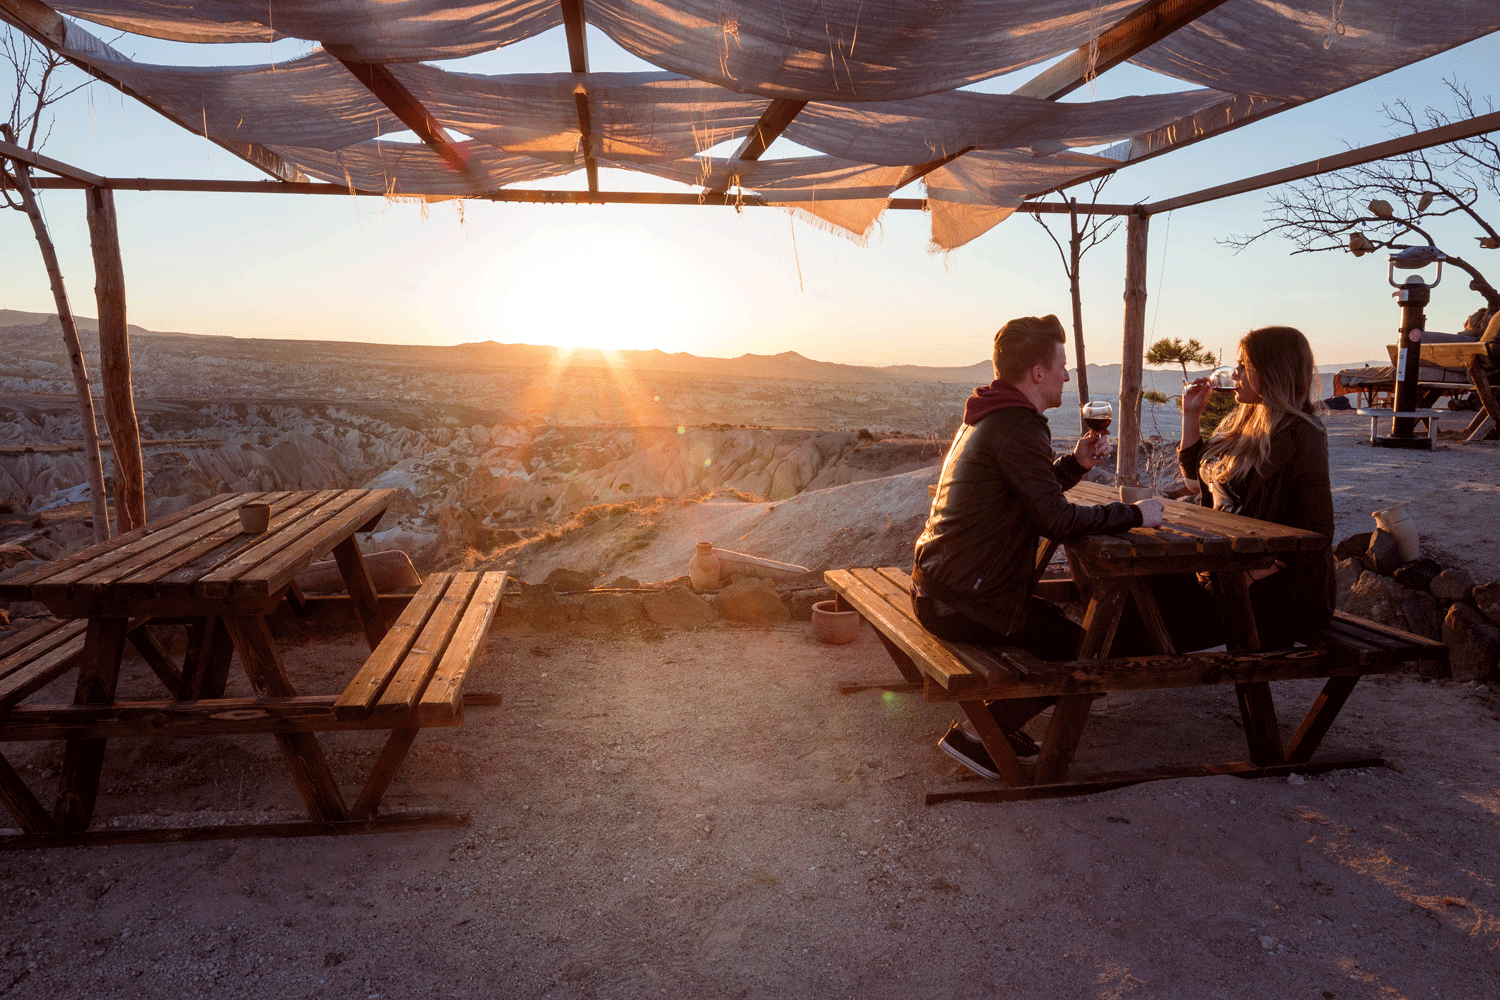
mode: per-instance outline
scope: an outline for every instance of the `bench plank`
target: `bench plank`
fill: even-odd
[[[452,573],[435,573],[429,575],[397,620],[339,698],[335,706],[335,717],[341,720],[362,719],[368,716],[431,616],[452,579]]]
[[[450,722],[461,713],[464,682],[468,671],[476,660],[500,605],[500,599],[508,575],[504,573],[483,573],[472,595],[455,632],[433,675],[422,692],[418,707],[418,722],[423,725],[444,724]]]
[[[74,667],[83,650],[87,623],[83,621],[57,622],[53,621],[29,629],[0,647],[0,712],[4,712]]]
[[[371,712],[371,719],[390,721],[411,720],[422,693],[432,676],[442,655],[448,646],[479,582],[481,574],[474,572],[456,572],[431,615]]]

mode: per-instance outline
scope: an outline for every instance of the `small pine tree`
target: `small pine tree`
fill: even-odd
[[[1184,382],[1187,382],[1187,365],[1192,364],[1217,364],[1217,358],[1214,353],[1206,348],[1197,339],[1189,339],[1185,345],[1179,338],[1164,338],[1151,345],[1144,357],[1145,363],[1154,366],[1161,366],[1175,363],[1181,365]]]

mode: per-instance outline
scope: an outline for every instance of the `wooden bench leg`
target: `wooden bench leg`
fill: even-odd
[[[392,729],[384,744],[373,768],[350,814],[350,819],[363,820],[375,818],[379,805],[405,758],[420,729],[416,728]]]
[[[1093,694],[1059,696],[1041,748],[1036,769],[1036,785],[1049,784],[1065,781],[1089,716],[1089,708],[1097,696]]]
[[[1289,764],[1306,764],[1315,752],[1359,680],[1358,676],[1330,677],[1286,747],[1285,762]]]
[[[52,818],[4,757],[0,755],[0,802],[16,821],[23,833],[55,833],[56,827]]]
[[[275,735],[288,768],[312,819],[322,822],[346,820],[348,812],[319,743],[312,733],[284,733]],[[263,618],[251,616],[225,616],[223,620],[257,693],[267,697],[293,697],[297,694],[286,674]]]
[[[57,827],[66,832],[80,832],[87,829],[92,819],[106,744],[104,739],[69,739],[66,746],[59,792],[54,808]],[[99,704],[113,701],[129,621],[125,618],[98,618],[89,620],[74,704]]]
[[[981,701],[962,701],[958,704],[972,725],[995,764],[1003,781],[1012,786],[1026,784],[1019,761],[1007,738],[993,718],[985,702]]]
[[[920,670],[916,665],[912,658],[883,633],[877,630],[877,635],[906,682],[919,688],[923,685],[924,679]]]

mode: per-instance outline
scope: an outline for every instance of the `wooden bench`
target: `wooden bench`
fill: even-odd
[[[432,726],[462,725],[466,674],[479,659],[508,575],[502,572],[431,573],[341,695],[272,697],[226,697],[191,700],[117,701],[108,704],[20,705],[15,703],[75,666],[83,651],[86,621],[51,623],[1,645],[6,701],[0,704],[0,742],[66,739],[160,738],[268,733],[280,736],[327,731],[390,730],[355,804],[346,810],[338,803],[339,820],[362,824],[374,820],[380,803],[420,729]],[[0,758],[0,795],[27,834],[51,835],[57,832],[51,817]],[[69,836],[69,842],[112,842],[123,839],[111,831]],[[234,828],[237,835],[254,834],[251,828]]]
[[[1304,769],[1361,676],[1400,671],[1417,661],[1447,662],[1448,648],[1441,643],[1338,611],[1311,645],[1291,649],[1044,661],[1022,649],[984,647],[943,641],[925,630],[916,620],[911,607],[909,575],[897,568],[829,570],[824,579],[835,591],[841,609],[853,609],[871,623],[912,691],[920,688],[928,701],[980,705],[986,700],[1043,696],[1097,696],[1108,692],[1320,678],[1329,680],[1294,735],[1283,746],[1275,735],[1279,759],[1255,765],[1209,765],[1186,773],[1284,774],[1287,768]],[[1086,792],[1159,777],[1182,776],[1182,769],[1099,782],[1066,782],[1067,760],[1059,772],[1030,776],[1026,784],[1068,786],[1073,792],[1055,790],[1052,794]],[[1071,580],[1050,580],[1038,585],[1039,596],[1069,597]]]

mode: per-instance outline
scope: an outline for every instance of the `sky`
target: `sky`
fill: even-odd
[[[1057,252],[1036,221],[1019,214],[955,252],[931,253],[925,213],[888,210],[865,247],[767,208],[527,205],[472,201],[424,205],[371,198],[120,192],[116,196],[131,323],[153,330],[241,336],[446,345],[482,341],[657,350],[720,357],[793,351],[818,360],[864,365],[968,365],[988,358],[993,331],[1013,316],[1055,312],[1068,322],[1068,286]],[[1291,243],[1267,239],[1236,255],[1219,240],[1259,229],[1268,192],[1254,192],[1151,219],[1146,338],[1193,337],[1230,357],[1244,331],[1267,324],[1295,324],[1307,333],[1320,363],[1383,363],[1399,317],[1380,256],[1291,255]],[[1389,138],[1380,108],[1398,99],[1447,107],[1444,77],[1466,82],[1482,97],[1500,58],[1499,33],[1297,109],[1117,172],[1102,198],[1112,202],[1154,201]],[[55,121],[43,153],[101,175],[262,180],[266,177],[227,152],[96,83],[55,106]],[[1083,294],[1088,362],[1118,364],[1123,313],[1124,227],[1084,259]],[[40,257],[23,214],[0,211],[0,309],[55,312]],[[82,191],[44,192],[44,207],[75,312],[93,316],[92,269]],[[284,61],[307,51],[306,42],[199,47],[96,31],[124,52],[146,62],[244,64]],[[485,73],[566,71],[566,45],[561,29],[445,67]],[[1068,101],[1185,89],[1180,83],[1127,65],[1112,69]],[[1481,301],[1450,278],[1432,294],[1429,328],[1454,331]],[[590,63],[595,72],[653,69],[590,28]],[[602,169],[604,190],[690,190],[642,174]],[[1033,68],[971,88],[1004,93],[1040,70]],[[1472,260],[1472,234],[1455,226],[1438,232]],[[530,187],[586,189],[582,171]],[[807,153],[780,139],[767,158]],[[920,196],[915,184],[898,196]]]

